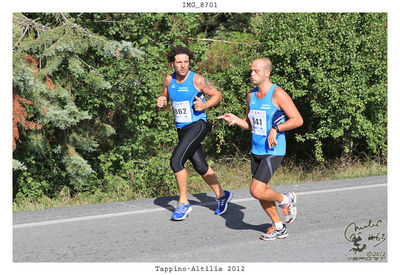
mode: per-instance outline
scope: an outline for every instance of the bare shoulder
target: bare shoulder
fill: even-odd
[[[164,83],[163,81],[165,87],[166,85],[168,87],[172,79],[172,75],[171,74],[167,75],[164,79]]]
[[[166,82],[170,82],[172,79],[172,74],[169,74],[165,77],[164,82],[168,81]]]
[[[274,97],[281,97],[286,96],[288,95],[285,90],[280,87],[276,87],[274,91]]]
[[[198,86],[203,86],[204,84],[205,78],[201,75],[197,73],[195,73],[193,79],[194,83]]]
[[[280,87],[276,87],[274,91],[273,98],[275,100],[279,102],[287,102],[289,100],[290,102],[291,98],[290,95],[283,89]]]
[[[196,73],[193,79],[195,87],[200,90],[206,93],[211,93],[215,92],[215,88],[206,78],[201,75]]]
[[[288,106],[293,105],[293,102],[289,94],[283,89],[279,87],[275,88],[273,96],[273,102],[277,108],[282,109],[282,108],[284,109]]]

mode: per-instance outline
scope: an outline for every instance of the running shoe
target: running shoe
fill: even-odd
[[[267,232],[261,235],[260,238],[261,240],[268,241],[272,240],[281,239],[288,237],[288,233],[285,225],[283,225],[283,228],[279,230],[274,226],[269,227]]]
[[[288,197],[289,199],[289,203],[285,205],[281,206],[280,204],[280,206],[285,217],[286,223],[289,224],[294,221],[297,215],[297,209],[296,205],[297,197],[295,193],[291,192],[287,193],[283,193],[283,195]]]
[[[179,220],[184,220],[192,210],[190,203],[189,202],[186,206],[184,203],[180,202],[179,202],[176,209],[171,218],[172,220],[181,221]]]
[[[232,200],[233,195],[234,194],[230,192],[226,190],[225,189],[225,194],[223,197],[219,198],[216,199],[218,204],[218,208],[215,210],[215,214],[217,215],[221,215],[225,213],[228,207],[228,203]]]

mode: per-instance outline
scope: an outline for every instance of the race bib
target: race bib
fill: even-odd
[[[191,115],[191,109],[189,103],[189,101],[185,101],[177,102],[173,101],[173,108],[175,116],[176,122],[181,123],[192,122]]]
[[[259,135],[266,136],[267,125],[266,116],[266,111],[252,110],[250,110],[249,115],[248,114],[252,127],[252,133]]]

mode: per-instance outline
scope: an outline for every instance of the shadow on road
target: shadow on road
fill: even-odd
[[[271,224],[264,223],[257,225],[255,225],[244,222],[244,213],[242,210],[247,208],[232,202],[229,205],[228,210],[224,214],[219,217],[225,219],[226,226],[231,229],[238,230],[253,230],[263,232],[265,232]],[[189,201],[192,206],[201,206],[210,209],[210,215],[216,215],[213,213],[217,206],[217,203],[214,197],[209,196],[205,193],[200,194],[193,194],[192,196],[198,199],[198,201],[189,198]],[[154,204],[169,210],[172,214],[174,212],[179,196],[173,196],[171,197],[162,197],[154,199]]]

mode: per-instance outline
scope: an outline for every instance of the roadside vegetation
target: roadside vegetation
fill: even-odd
[[[292,97],[304,120],[303,126],[287,133],[288,155],[273,179],[273,184],[282,184],[386,174],[387,144],[387,13],[13,13],[13,80],[12,95],[13,113],[12,124],[13,170],[12,195],[14,211],[26,210],[174,195],[178,193],[174,176],[169,166],[169,159],[177,139],[173,113],[156,109],[156,99],[160,94],[164,77],[172,71],[165,55],[175,46],[186,46],[194,53],[195,59],[191,65],[191,70],[200,73],[222,93],[223,99],[219,105],[207,110],[207,118],[210,129],[203,143],[204,150],[224,187],[230,189],[247,188],[250,178],[248,155],[250,140],[250,133],[217,120],[218,115],[231,112],[243,117],[246,109],[246,94],[253,88],[250,82],[249,65],[252,60],[262,56],[270,58],[274,66],[270,80],[282,87]],[[194,172],[190,170],[190,193],[198,193],[210,191]]]
[[[293,184],[320,181],[325,181],[352,178],[387,175],[387,165],[386,161],[378,158],[363,160],[339,159],[332,161],[328,161],[324,164],[299,162],[291,158],[285,159],[274,175],[271,185]],[[113,190],[106,190],[98,189],[91,192],[85,192],[72,195],[66,190],[62,190],[55,198],[49,198],[44,196],[33,200],[25,199],[14,205],[14,211],[27,211],[51,208],[64,207],[132,200],[152,197],[151,194],[139,193],[128,185],[122,185]],[[210,162],[213,166],[223,187],[228,190],[241,189],[249,188],[251,179],[249,159],[242,156],[237,158],[228,158]],[[212,192],[209,187],[195,172],[189,163],[188,170],[190,174],[188,190],[190,194],[207,193]],[[178,195],[174,181],[165,184],[171,185],[171,193],[163,195],[168,196]]]

